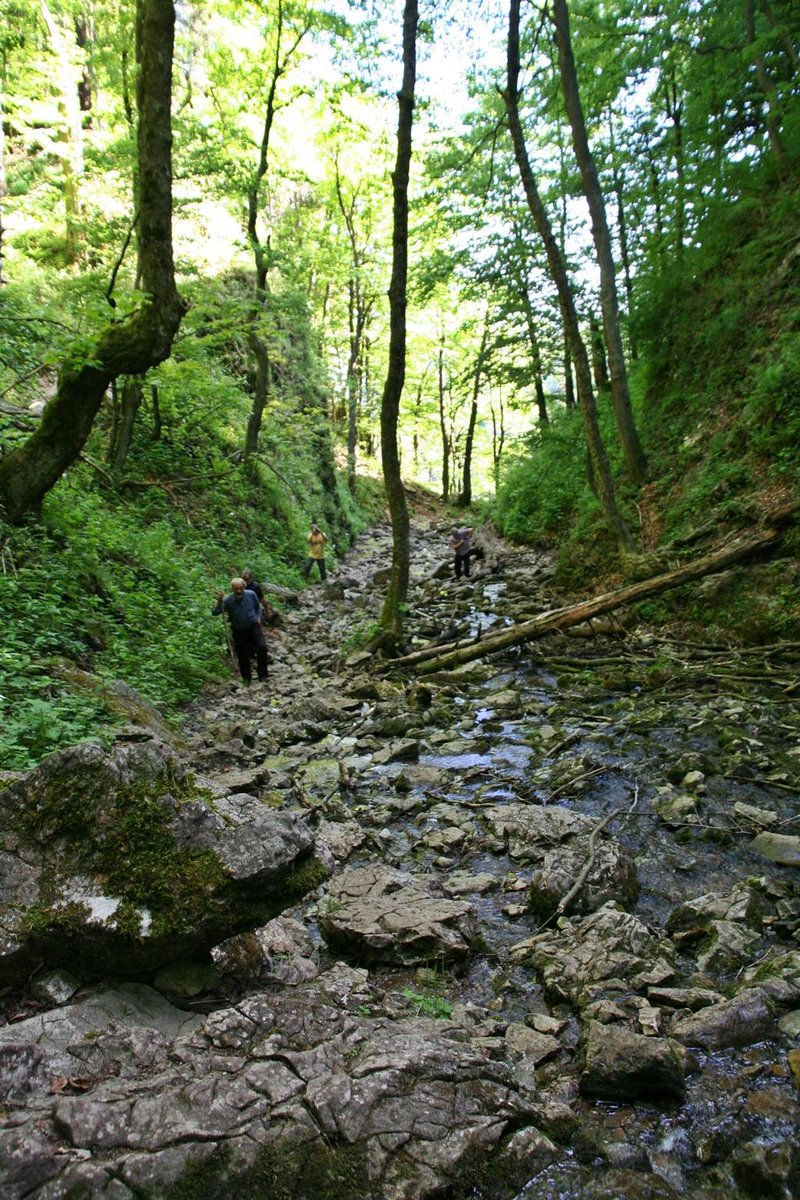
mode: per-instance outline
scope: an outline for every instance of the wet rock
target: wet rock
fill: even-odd
[[[714,922],[745,922],[758,926],[767,907],[760,891],[746,884],[738,884],[727,893],[708,893],[694,898],[681,904],[670,913],[667,922],[667,931],[672,934],[681,932],[711,929]]]
[[[724,999],[721,993],[706,988],[684,988],[652,987],[648,989],[648,997],[655,1005],[676,1009],[686,1008],[694,1011],[716,1003]]]
[[[795,1088],[800,1092],[800,1050],[790,1050],[787,1056],[787,1061],[792,1074]]]
[[[743,822],[757,827],[768,828],[778,823],[779,817],[775,811],[761,808],[738,801],[734,805],[734,813]]]
[[[366,840],[367,834],[363,827],[353,820],[348,820],[337,822],[322,820],[317,827],[317,833],[318,839],[329,847],[335,859],[341,862],[345,861]]]
[[[497,877],[487,872],[480,872],[473,875],[465,872],[456,871],[444,879],[442,885],[445,894],[449,896],[457,896],[477,893],[484,894],[499,886],[499,881]]]
[[[373,756],[373,761],[378,765],[419,758],[420,744],[416,739],[402,739],[379,751]]]
[[[670,790],[656,799],[653,803],[653,807],[664,823],[671,827],[676,828],[687,825],[699,825],[701,820],[697,799],[689,795],[675,793]]]
[[[53,1007],[67,1003],[81,987],[79,980],[67,970],[46,971],[35,978],[31,986],[32,993],[38,998],[46,1001]]]
[[[737,923],[728,921],[711,921],[708,928],[709,937],[697,959],[699,969],[704,972],[716,974],[740,967],[752,959],[754,947],[758,940],[758,934]]]
[[[444,785],[448,778],[448,772],[444,769],[425,764],[412,764],[404,765],[395,782],[395,786],[399,788],[401,784],[409,790],[420,789],[435,789]]]
[[[486,818],[491,832],[504,840],[511,855],[518,860],[538,861],[556,844],[560,844],[572,838],[581,838],[584,842],[596,823],[559,805],[547,806],[511,804],[487,810]]]
[[[478,943],[478,933],[472,908],[467,902],[443,897],[434,881],[377,865],[359,869],[348,868],[330,882],[326,903],[320,905],[320,929],[327,943],[343,955],[364,963],[391,962],[410,965],[437,960],[454,963],[464,962]]]
[[[758,835],[750,844],[752,849],[777,864],[791,866],[800,866],[800,837],[765,832]]]
[[[498,716],[512,716],[521,712],[521,698],[518,690],[505,688],[494,692],[490,692],[485,698],[486,706],[492,709]]]
[[[512,1062],[523,1062],[536,1066],[562,1051],[561,1042],[553,1034],[538,1032],[525,1024],[511,1023],[506,1030],[505,1040],[507,1051]]]
[[[794,1039],[800,1040],[800,1009],[786,1014],[779,1020],[778,1025],[781,1032]]]
[[[464,844],[468,835],[464,830],[458,827],[453,826],[442,829],[432,829],[426,832],[420,840],[421,844],[428,848],[437,851],[454,852]]]
[[[662,1017],[661,1010],[656,1007],[644,1006],[638,1010],[637,1017],[637,1022],[641,1033],[647,1036],[656,1036],[660,1034],[662,1030]]]
[[[785,1140],[779,1144],[766,1145],[760,1142],[750,1141],[736,1149],[733,1156],[733,1173],[737,1183],[751,1196],[783,1198],[789,1200],[796,1195],[795,1187],[800,1180],[800,1159],[795,1145]]]
[[[592,991],[628,992],[643,984],[642,976],[658,968],[668,975],[672,968],[663,960],[661,942],[635,917],[608,903],[592,915],[575,922],[562,918],[556,931],[541,934],[514,948],[512,958],[530,960],[541,977],[547,993],[557,1000],[584,1005],[594,999]]]
[[[684,1070],[681,1055],[668,1040],[654,1037],[644,1037],[618,1025],[608,1026],[591,1021],[587,1031],[585,1045],[585,1067],[580,1080],[581,1091],[587,1097],[620,1100],[644,1098],[657,1101],[681,1099],[685,1092]]]
[[[597,838],[594,848],[594,861],[581,889],[570,906],[577,913],[593,912],[609,901],[618,901],[627,907],[634,903],[638,893],[638,883],[635,866],[616,841]],[[530,908],[539,915],[548,916],[555,912],[559,903],[568,893],[586,865],[589,851],[585,841],[582,846],[567,845],[546,852],[542,861],[532,873],[529,894]]]
[[[776,947],[772,949],[756,964],[745,970],[742,976],[742,981],[745,986],[756,984],[767,984],[771,981],[778,980],[785,981],[795,987],[800,987],[800,949],[790,950],[782,950]]]
[[[250,769],[210,773],[208,777],[210,781],[221,794],[251,793],[261,788],[267,781],[270,773],[262,765]]]
[[[671,1026],[670,1035],[685,1045],[713,1049],[748,1045],[775,1035],[775,1009],[762,989],[746,989],[734,997],[704,1008],[691,1015],[677,1019]]]

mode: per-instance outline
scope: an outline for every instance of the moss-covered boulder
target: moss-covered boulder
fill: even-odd
[[[314,836],[298,816],[274,811],[249,795],[213,796],[164,742],[152,738],[117,744],[110,753],[94,742],[56,752],[0,793],[0,984],[24,978],[35,964],[68,965],[85,973],[142,979],[174,959],[201,955],[226,937],[275,917],[328,875],[316,856]]]

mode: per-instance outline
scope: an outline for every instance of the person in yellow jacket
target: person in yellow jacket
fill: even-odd
[[[315,521],[311,526],[307,539],[308,546],[307,557],[303,572],[305,577],[309,577],[312,567],[316,563],[318,567],[321,580],[326,580],[325,547],[327,540],[326,536]]]

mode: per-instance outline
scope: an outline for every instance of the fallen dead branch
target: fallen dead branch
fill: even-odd
[[[562,898],[556,907],[556,916],[563,915],[580,892],[593,867],[596,855],[595,850],[596,839],[599,834],[622,810],[616,807],[608,813],[605,818],[595,825],[590,835],[588,844],[589,854],[586,862],[569,890]]]
[[[737,539],[714,551],[679,568],[576,604],[545,612],[532,619],[497,633],[484,635],[480,642],[472,641],[466,644],[453,643],[446,647],[432,647],[390,660],[387,665],[409,669],[416,669],[423,673],[449,669],[543,636],[548,633],[582,623],[596,616],[659,594],[715,573],[773,547],[781,541],[782,533],[777,528],[767,528]]]

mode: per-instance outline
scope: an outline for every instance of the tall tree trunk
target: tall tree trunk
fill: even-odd
[[[565,263],[553,233],[547,213],[537,187],[530,164],[519,114],[518,83],[520,66],[519,49],[520,0],[510,0],[507,57],[507,86],[503,96],[516,159],[529,208],[544,246],[551,274],[557,289],[562,316],[576,373],[578,400],[583,420],[589,454],[598,491],[598,497],[607,521],[618,543],[625,547],[632,547],[632,539],[617,504],[607,455],[600,432],[591,381],[591,370],[586,348],[581,337],[574,299],[569,282]]]
[[[652,147],[648,145],[645,152],[648,164],[648,177],[651,202],[653,206],[655,220],[657,264],[661,271],[665,271],[667,262],[666,249],[666,239],[664,227],[663,208],[661,193],[661,187],[657,164]]]
[[[351,256],[351,271],[348,288],[349,353],[346,375],[347,415],[347,475],[349,492],[354,495],[356,483],[356,463],[358,440],[358,405],[361,381],[361,366],[362,344],[373,301],[364,297],[362,274],[364,258],[359,242],[356,220],[357,188],[348,204],[345,198],[337,159],[335,166],[335,184],[338,203],[347,230]]]
[[[46,0],[39,0],[41,11],[56,62],[55,80],[59,96],[58,106],[61,119],[58,129],[62,170],[67,254],[71,262],[78,256],[82,237],[81,230],[80,182],[84,171],[83,140],[77,73],[64,33],[52,14]]]
[[[666,114],[672,125],[673,131],[673,154],[675,170],[675,256],[679,263],[684,259],[686,213],[683,127],[682,119],[683,103],[680,98],[677,79],[673,68],[664,83],[663,90]]]
[[[636,427],[632,409],[622,339],[615,269],[604,200],[595,162],[589,145],[572,48],[567,0],[552,0],[552,5],[563,95],[572,133],[573,145],[581,176],[583,189],[590,212],[593,237],[601,279],[600,294],[613,408],[628,473],[634,482],[643,482],[647,473],[647,465]]]
[[[624,175],[620,170],[617,160],[613,111],[609,108],[609,120],[610,156],[612,167],[612,180],[617,212],[617,226],[628,315],[633,311],[633,293],[629,243],[628,238],[628,224],[625,206],[624,189]],[[631,360],[636,361],[638,355],[635,341],[629,326],[628,332]]]
[[[122,388],[119,419],[116,423],[108,460],[116,471],[121,471],[126,461],[131,445],[136,419],[143,397],[142,377],[126,378]]]
[[[609,386],[609,377],[605,351],[605,346],[602,331],[595,315],[593,314],[589,318],[593,375],[597,392],[607,390]]]
[[[465,442],[462,489],[460,496],[460,504],[464,507],[469,507],[472,500],[472,458],[475,426],[477,418],[480,389],[485,362],[489,330],[489,312],[487,308],[481,341],[475,366],[471,407],[467,433]]]
[[[146,301],[126,319],[106,328],[87,351],[84,339],[61,367],[56,392],[31,438],[0,460],[0,502],[9,521],[18,522],[38,510],[44,497],[81,452],[111,380],[123,375],[142,374],[168,357],[186,307],[175,285],[172,241],[171,80],[175,15],[172,0],[138,0],[136,35],[138,64],[137,89],[138,113],[137,154],[141,184],[141,205],[139,217],[139,265]]]
[[[150,389],[153,417],[152,440],[156,442],[161,439],[163,425],[160,404],[159,392],[156,384],[152,384]]]
[[[405,377],[407,284],[408,270],[408,188],[412,147],[412,134],[416,76],[416,43],[418,19],[418,0],[405,0],[403,14],[403,80],[398,96],[399,107],[396,163],[393,175],[393,260],[389,293],[390,319],[389,361],[381,408],[381,453],[385,487],[391,515],[393,535],[392,572],[380,622],[382,646],[399,646],[402,636],[402,608],[407,596],[409,576],[409,516],[401,477],[397,435],[399,410]]]
[[[492,403],[490,407],[492,422],[492,445],[493,477],[495,493],[499,490],[501,460],[505,438],[504,409],[502,391],[499,391],[497,410]]]
[[[251,328],[248,341],[255,364],[253,397],[245,435],[244,453],[246,458],[257,452],[262,418],[271,392],[271,365],[267,340],[259,334],[255,328]]]
[[[441,434],[442,454],[442,500],[447,502],[450,492],[450,476],[449,472],[450,460],[450,441],[447,427],[445,401],[444,372],[444,335],[442,334],[437,360],[438,402],[439,421]]]
[[[774,80],[770,74],[763,54],[757,52],[754,57],[758,86],[763,98],[762,114],[770,145],[781,177],[786,178],[788,174],[787,157],[780,131],[780,116],[776,109],[777,89]],[[757,37],[755,19],[754,0],[745,0],[745,18],[748,43],[754,47],[757,42]]]
[[[260,327],[269,303],[268,273],[271,261],[271,249],[269,237],[262,241],[258,229],[261,201],[261,187],[268,170],[271,135],[275,117],[278,86],[302,37],[302,33],[294,38],[286,52],[282,54],[282,37],[284,29],[284,0],[278,0],[275,24],[275,51],[267,91],[265,113],[257,166],[247,197],[247,236],[254,258],[255,278],[248,339],[256,363],[254,395],[246,433],[244,451],[246,458],[257,451],[263,415],[270,395],[271,377],[269,347],[266,337]]]
[[[568,411],[573,411],[577,406],[574,384],[572,364],[572,358],[569,343],[569,339],[565,333],[564,340],[564,352],[563,356],[564,372],[565,394],[565,406]]]
[[[85,13],[81,13],[75,17],[74,23],[77,47],[84,53],[84,61],[78,85],[78,98],[80,110],[84,117],[84,123],[87,127],[91,125],[91,116],[93,105],[93,82],[90,61],[86,54],[91,45],[90,30],[91,26],[90,20]]]
[[[543,373],[541,351],[536,329],[536,323],[527,283],[521,280],[520,287],[520,296],[526,321],[531,352],[539,427],[546,427],[549,423],[549,417],[544,389]]]

